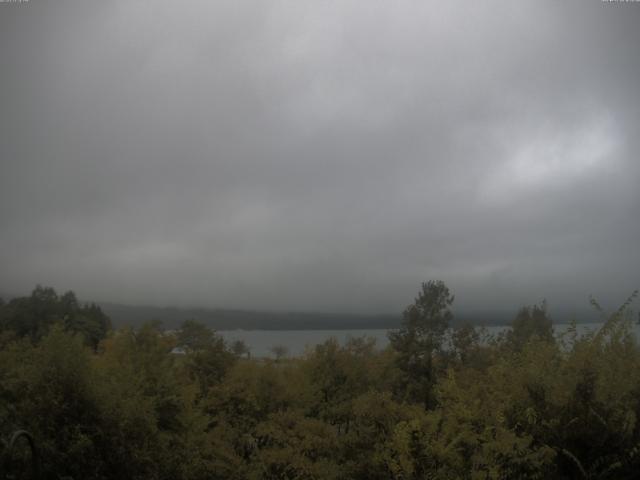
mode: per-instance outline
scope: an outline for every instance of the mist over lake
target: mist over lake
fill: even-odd
[[[217,332],[229,343],[240,340],[246,343],[253,357],[273,357],[272,347],[281,346],[286,348],[288,356],[300,356],[331,338],[336,338],[342,345],[350,338],[366,337],[375,339],[377,348],[381,349],[387,347],[389,343],[388,334],[390,329],[362,329],[358,330],[222,330]],[[582,323],[575,326],[579,335],[596,331],[602,327],[603,323]],[[497,335],[508,330],[509,326],[487,326],[481,328],[489,335]],[[559,337],[569,329],[570,324],[553,324],[555,335]],[[640,325],[634,324],[633,330],[636,337],[640,339]]]

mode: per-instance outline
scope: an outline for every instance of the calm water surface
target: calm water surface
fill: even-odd
[[[253,357],[272,357],[271,348],[275,346],[285,346],[290,356],[298,356],[303,354],[307,348],[312,348],[332,337],[336,339],[342,344],[350,338],[367,336],[375,339],[378,347],[383,348],[388,345],[388,329],[364,329],[360,330],[230,330],[217,332],[229,342],[242,339],[249,347]],[[585,333],[596,330],[601,327],[602,323],[577,324],[578,333]],[[509,328],[504,326],[489,326],[484,328],[488,334],[497,334]],[[569,324],[555,324],[554,329],[555,333],[559,335],[568,330]],[[640,326],[634,325],[635,336],[640,338]]]

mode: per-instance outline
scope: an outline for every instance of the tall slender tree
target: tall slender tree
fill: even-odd
[[[430,408],[433,404],[432,390],[436,380],[433,362],[434,354],[441,350],[445,334],[453,317],[450,307],[455,299],[443,281],[430,281],[422,284],[421,289],[413,304],[409,305],[403,313],[403,323],[400,329],[389,334],[390,343],[398,355],[397,360],[398,366],[404,374],[401,390],[413,400],[419,400],[423,402],[426,409]]]

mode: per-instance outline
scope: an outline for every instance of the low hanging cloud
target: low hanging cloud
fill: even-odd
[[[39,282],[77,291],[81,298],[131,303],[287,310],[397,312],[413,299],[421,281],[440,277],[456,292],[456,303],[467,310],[517,306],[548,298],[551,305],[572,309],[593,292],[612,307],[640,284],[640,159],[640,55],[640,5],[599,2],[365,2],[237,1],[221,2],[73,1],[0,4],[0,266],[0,292],[23,293]]]

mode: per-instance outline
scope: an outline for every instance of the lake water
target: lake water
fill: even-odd
[[[330,338],[335,338],[342,344],[350,338],[367,336],[375,339],[378,347],[383,348],[388,345],[388,329],[364,329],[360,330],[238,330],[218,331],[226,341],[231,342],[237,340],[242,340],[247,344],[253,357],[274,357],[270,349],[275,346],[285,346],[290,356],[298,356],[303,354],[307,348],[312,348]],[[601,327],[601,323],[577,324],[578,333],[585,333],[596,330]],[[504,326],[486,326],[485,329],[488,334],[497,334],[509,328]],[[570,324],[556,324],[553,329],[557,335],[566,331]],[[636,337],[640,338],[640,326],[634,324],[634,330]]]

